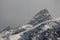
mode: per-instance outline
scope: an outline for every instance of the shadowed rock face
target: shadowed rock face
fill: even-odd
[[[0,33],[4,31],[9,31],[11,29],[9,25],[8,27],[4,27],[0,29]]]
[[[50,15],[48,10],[44,9],[39,12],[32,18],[30,22],[27,23],[30,24],[34,26],[42,22],[52,19],[51,15]]]

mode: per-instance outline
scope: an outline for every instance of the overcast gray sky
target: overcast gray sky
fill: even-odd
[[[32,17],[41,10],[45,8],[46,9],[48,10],[51,15],[55,18],[60,17],[60,13],[59,15],[60,10],[59,12],[57,11],[59,8],[59,5],[60,1],[52,0],[0,0],[0,26],[6,25],[15,26],[15,27],[21,25],[25,24],[26,23],[30,20],[31,20]],[[57,6],[57,4],[58,4],[58,5]],[[56,9],[57,9],[57,10],[56,10]]]

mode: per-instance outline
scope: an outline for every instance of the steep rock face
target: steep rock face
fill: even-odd
[[[35,15],[31,20],[31,21],[27,23],[30,24],[34,26],[45,21],[52,19],[51,15],[50,15],[48,10],[46,9],[44,9],[42,10]]]

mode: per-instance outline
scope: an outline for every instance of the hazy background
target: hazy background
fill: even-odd
[[[25,24],[30,20],[31,20],[32,17],[41,10],[45,8],[46,9],[47,9],[52,16],[53,18],[57,18],[60,17],[60,0],[0,0],[0,26],[5,26],[10,25],[8,26],[14,27]]]

